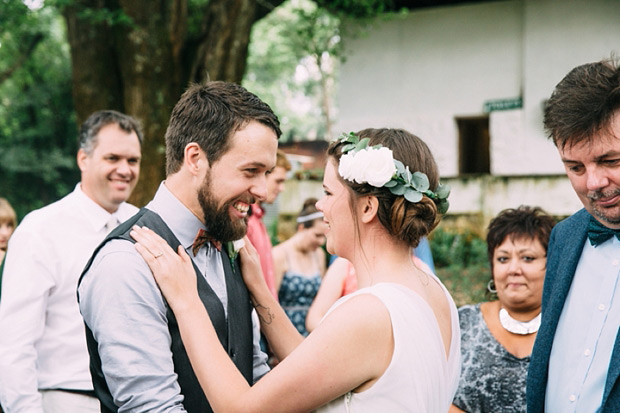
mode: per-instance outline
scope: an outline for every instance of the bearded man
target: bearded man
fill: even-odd
[[[134,225],[149,227],[163,237],[174,249],[183,248],[193,259],[200,296],[214,324],[222,344],[250,385],[268,371],[267,360],[259,345],[259,327],[234,252],[230,247],[233,241],[243,237],[247,229],[247,216],[250,205],[266,198],[266,175],[275,167],[277,143],[280,134],[279,121],[268,105],[239,85],[222,82],[210,82],[204,85],[191,85],[173,109],[166,135],[166,180],[162,182],[153,200],[134,217],[119,227],[98,247],[82,275],[78,289],[80,309],[85,322],[94,387],[103,412],[144,411],[170,412],[175,411],[212,412],[193,372],[182,342],[174,316],[158,289],[149,267],[135,249],[129,233]],[[151,251],[155,258],[162,254],[158,251]]]
[[[605,60],[577,66],[558,83],[545,107],[544,125],[557,148],[570,182],[584,208],[554,227],[549,240],[547,263],[542,300],[542,320],[533,349],[528,374],[526,394],[528,412],[585,412],[620,413],[620,286],[618,286],[620,257],[620,62],[616,59]]]

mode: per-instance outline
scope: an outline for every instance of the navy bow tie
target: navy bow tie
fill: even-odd
[[[597,220],[591,217],[588,227],[587,235],[589,239],[591,244],[595,247],[608,240],[615,235],[620,241],[620,230],[611,229],[603,225]]]

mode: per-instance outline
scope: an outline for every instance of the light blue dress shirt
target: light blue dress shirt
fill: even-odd
[[[620,241],[613,237],[595,248],[586,240],[557,328],[550,357],[545,410],[551,412],[596,412],[601,406],[603,392],[614,344],[620,323],[620,287],[618,287],[618,278],[620,270]]]
[[[99,351],[107,383],[120,412],[132,412],[153,411],[170,412],[185,411],[182,405],[183,400],[174,370],[164,301],[150,270],[132,243],[122,240],[112,240],[103,247],[79,287],[81,312],[99,345]],[[195,258],[191,251],[191,245],[199,229],[206,228],[162,183],[153,200],[145,207],[159,214],[192,257],[212,288],[227,309],[227,298],[225,280],[220,254],[209,244],[199,250]],[[260,336],[258,318],[253,314],[253,373],[255,381],[268,371],[267,356],[260,349]]]

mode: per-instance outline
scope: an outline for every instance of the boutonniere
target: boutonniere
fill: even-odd
[[[235,272],[235,268],[234,264],[237,257],[240,249],[244,246],[244,241],[243,239],[239,239],[234,241],[230,241],[226,243],[226,247],[227,255],[228,255],[233,273]]]

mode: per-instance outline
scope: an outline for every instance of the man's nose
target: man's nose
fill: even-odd
[[[601,189],[605,187],[609,184],[609,180],[605,169],[597,166],[595,166],[587,171],[586,183],[588,191],[596,191]]]
[[[266,176],[267,175],[263,174],[257,177],[255,182],[254,182],[252,187],[250,188],[250,192],[252,196],[256,198],[256,201],[265,201],[267,194],[267,185]]]

